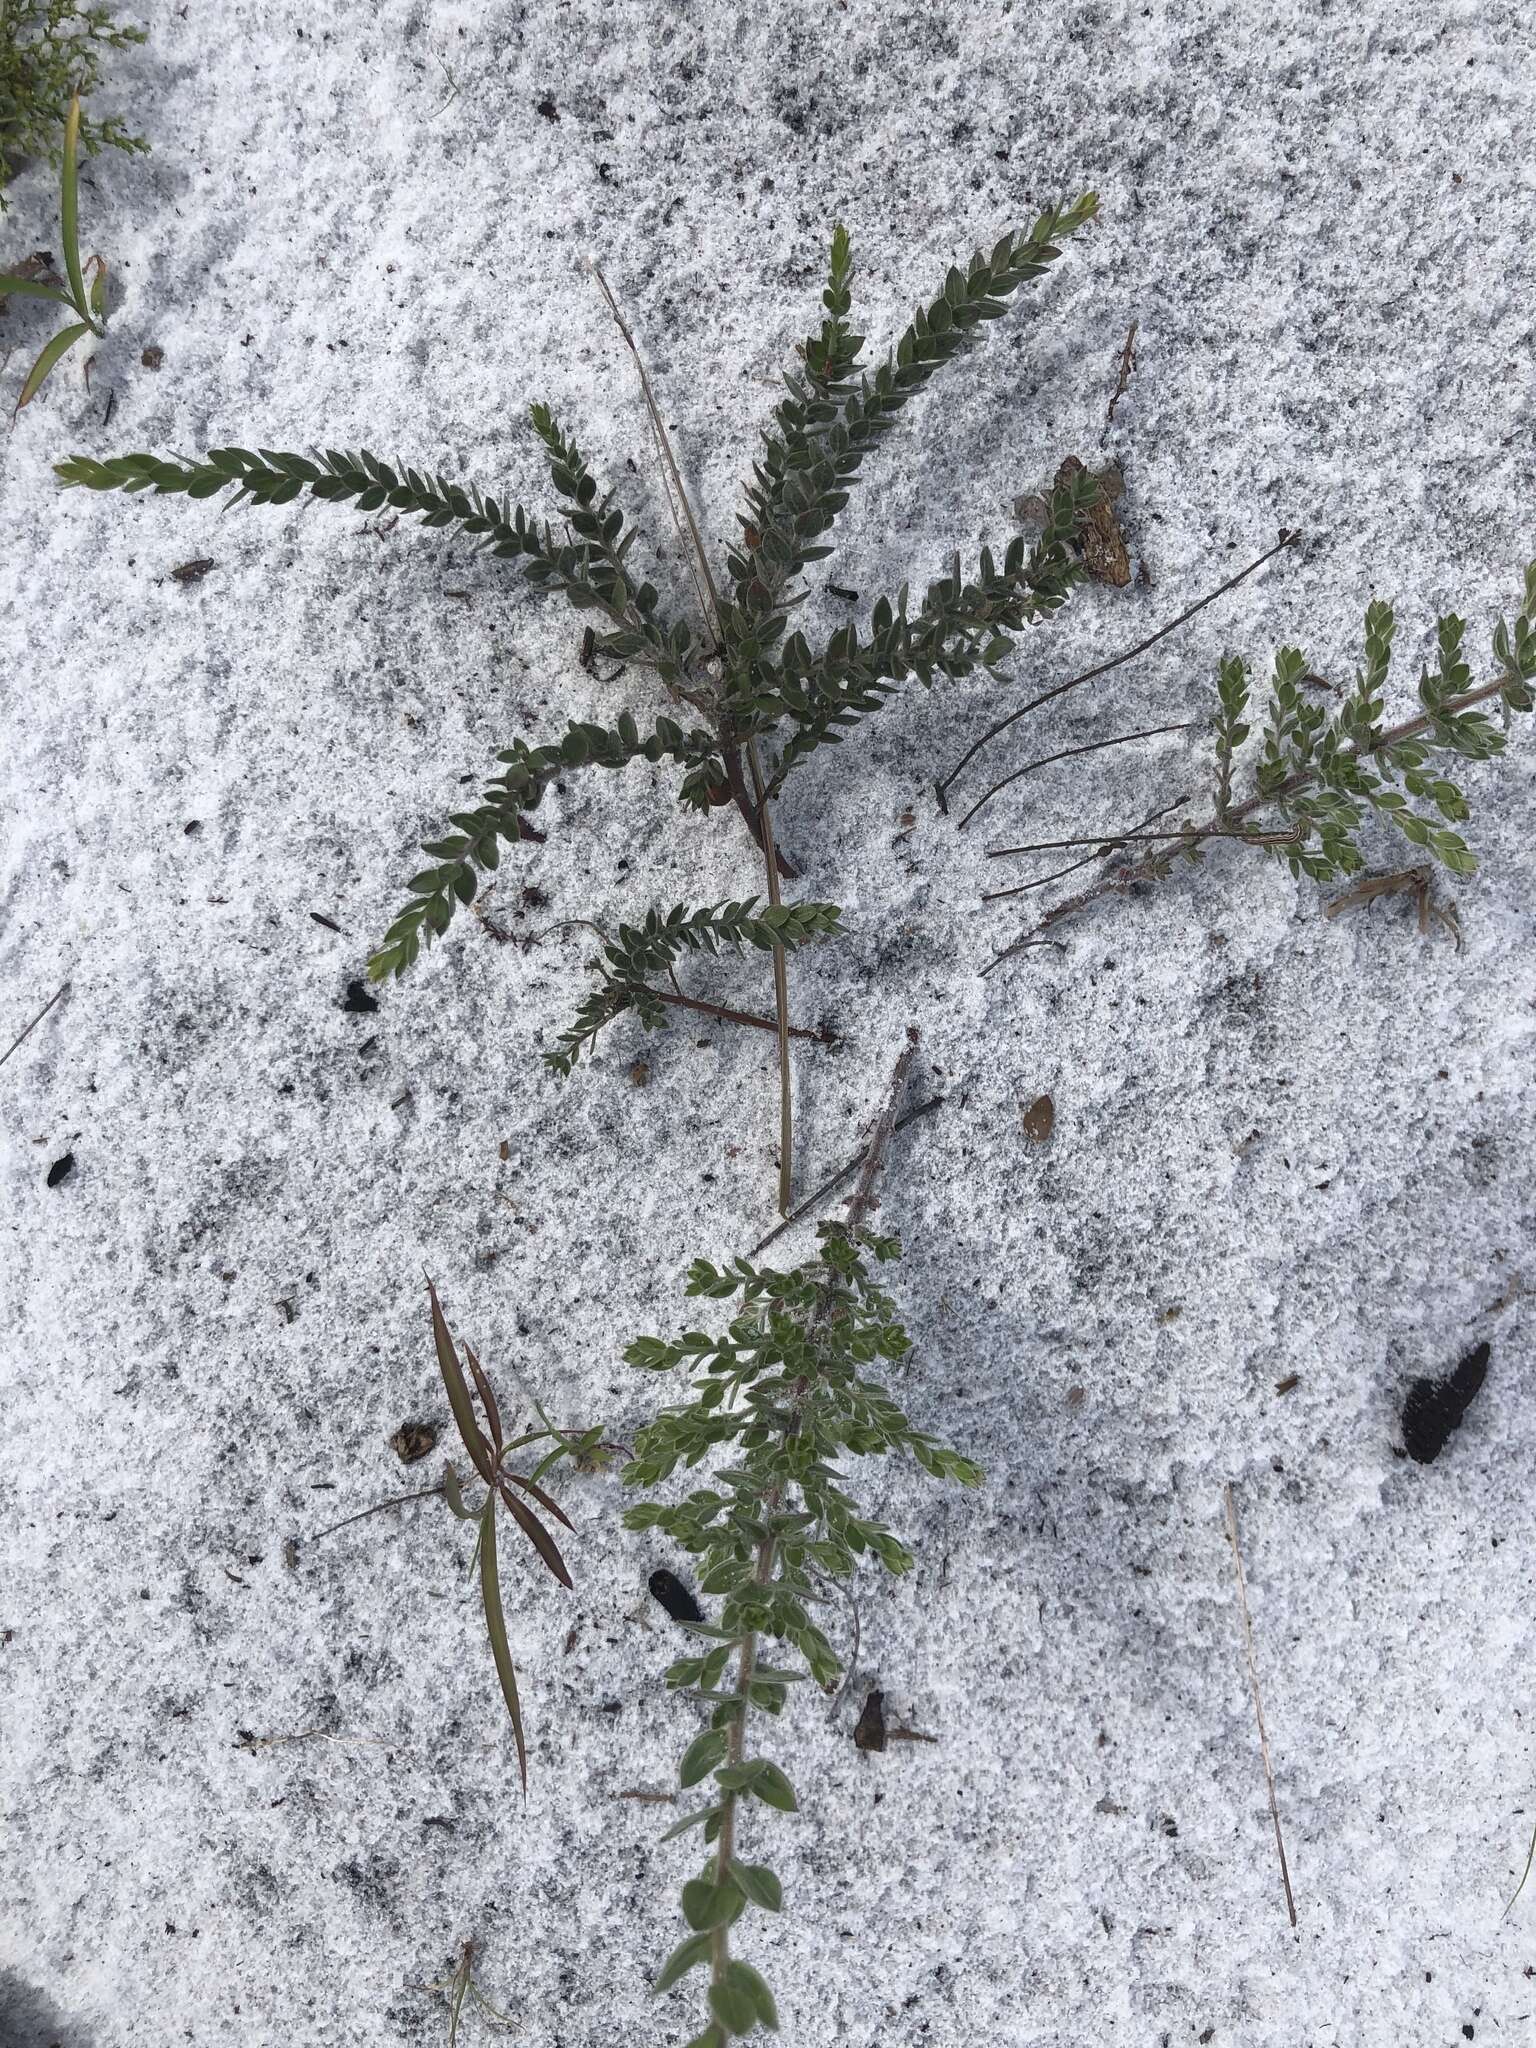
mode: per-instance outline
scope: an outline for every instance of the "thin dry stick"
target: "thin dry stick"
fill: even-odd
[[[1109,402],[1104,429],[1101,435],[1101,447],[1107,438],[1109,427],[1113,422],[1118,404],[1127,391],[1135,366],[1134,346],[1140,323],[1133,319],[1127,332],[1119,360],[1116,385]]]
[[[1011,890],[991,892],[980,899],[984,902],[1029,892],[1063,878],[1116,851],[1123,842],[1117,839],[1100,843],[1092,853]],[[1135,830],[1140,831],[1181,807],[1190,799],[1186,792],[1170,803],[1159,807],[1138,822]],[[1016,949],[1015,945],[998,954],[983,973],[987,973]],[[1034,943],[1034,934],[1029,934],[1017,944]]]
[[[1232,1550],[1245,1653],[1255,1711],[1269,1804],[1290,1926],[1297,1926],[1297,1915],[1283,1838],[1263,1711],[1251,1620],[1241,1556],[1235,1503],[1231,1485],[1227,1482],[1223,1489],[1227,1530]]]
[[[859,1169],[866,1153],[861,1149],[756,1244],[748,1255],[754,1258],[813,1211],[827,1195],[833,1192]],[[893,1134],[898,1133],[912,1123],[942,1107],[946,1097],[934,1096],[897,1119]]]
[[[1536,1861],[1536,1831],[1533,1831],[1530,1847],[1520,1880],[1501,1917],[1506,1918],[1513,1909],[1522,1893]]]
[[[1085,755],[1156,736],[1196,729],[1201,721],[1184,721],[1114,736],[1110,738],[1064,749],[1032,761],[1020,768],[1012,779],[1016,780],[1056,762]]]
[[[680,991],[674,992],[647,986],[647,994],[663,1004],[684,1008],[717,1019],[777,1033],[782,1029],[779,1020],[735,1009],[685,995]],[[836,1034],[823,1027],[798,1027],[791,1024],[785,1026],[790,1036],[811,1040],[824,1044],[836,1044]]]
[[[1255,845],[1267,845],[1297,842],[1300,836],[1295,828],[1266,833],[1236,831],[1214,825],[1179,829],[1169,832],[1148,832],[1136,829],[988,848],[985,858],[994,859],[1053,850],[1139,843],[1163,843],[1197,839],[1232,839]]]
[[[634,362],[641,385],[652,433],[661,460],[663,492],[677,536],[689,565],[700,609],[718,651],[722,643],[721,605],[704,544],[659,406],[634,338],[599,267],[594,262],[589,265]],[[748,794],[741,774],[738,750],[723,732],[724,762],[734,802],[760,845],[762,838],[761,816]],[[775,863],[781,873],[792,876],[798,872],[792,863],[775,851]],[[699,703],[708,716],[710,707]]]
[[[946,792],[975,755],[1013,724],[1050,701],[1133,660],[1180,628],[1198,613],[1244,581],[1275,556],[1301,539],[1297,531],[1283,530],[1276,544],[1232,577],[1132,648],[1046,691],[1015,710],[982,734],[936,787],[941,809],[947,809]],[[1010,775],[992,787],[976,802],[961,821],[962,831],[976,813],[1016,777]]]
[[[379,1502],[320,1530],[304,1540],[312,1543],[375,1514],[422,1499],[439,1496],[443,1491],[443,1486],[441,1482],[431,1487]]]
[[[689,554],[701,608],[718,644],[721,638],[719,598],[693,511],[647,372],[630,329],[599,266],[594,262],[589,266],[636,366],[654,437],[661,457],[673,517],[686,522],[687,536],[680,535]]]
[[[780,1162],[778,1200],[781,1215],[788,1213],[793,1179],[792,1152],[793,1132],[792,1099],[793,1091],[786,953],[782,945],[775,943],[772,952],[779,1053],[780,1110]],[[760,841],[763,852],[767,890],[771,907],[781,907],[778,865],[767,789],[755,740],[750,740],[746,748],[757,802]]]
[[[25,1027],[0,1058],[0,1067],[4,1064],[52,1009],[72,985],[67,979],[44,1006]]]
[[[846,1202],[849,1229],[855,1229],[861,1226],[869,1209],[875,1205],[875,1186],[884,1167],[909,1073],[919,1045],[919,1031],[909,1024],[906,1044],[896,1062],[885,1104],[873,1128],[855,1192]]]

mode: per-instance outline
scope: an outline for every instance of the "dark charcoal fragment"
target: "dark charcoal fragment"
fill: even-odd
[[[1466,1411],[1485,1383],[1490,1355],[1489,1343],[1483,1342],[1461,1360],[1453,1372],[1442,1378],[1420,1377],[1409,1383],[1402,1411],[1403,1442],[1408,1455],[1420,1464],[1434,1461],[1463,1419]]]
[[[348,981],[345,997],[341,1004],[342,1009],[348,1013],[365,1014],[376,1012],[379,1008],[378,1000],[370,993],[364,981],[359,978]]]
[[[46,1183],[49,1188],[57,1187],[71,1175],[75,1166],[75,1155],[70,1151],[51,1164],[47,1172]]]
[[[682,1622],[703,1622],[705,1617],[693,1592],[669,1570],[659,1569],[651,1574],[648,1583],[650,1591],[673,1619]]]
[[[883,1752],[887,1746],[887,1730],[884,1712],[884,1696],[881,1690],[872,1688],[867,1697],[854,1730],[854,1743],[862,1751]]]

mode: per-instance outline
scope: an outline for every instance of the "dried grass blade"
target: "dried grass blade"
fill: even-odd
[[[501,1497],[508,1510],[553,1575],[568,1589],[572,1588],[573,1582],[559,1550],[552,1537],[528,1507],[503,1483],[499,1489]]]
[[[503,1435],[500,1414],[493,1390],[473,1350],[466,1341],[463,1348],[465,1359],[468,1364],[486,1416],[495,1455],[499,1459],[503,1449]]]
[[[495,1497],[492,1493],[482,1512],[478,1550],[482,1598],[486,1624],[498,1677],[514,1733],[522,1788],[525,1801],[527,1788],[527,1766],[526,1747],[515,1670],[510,1653],[500,1595],[495,1518]]]
[[[501,1475],[503,1482],[512,1484],[526,1492],[566,1528],[574,1533],[574,1525],[558,1503],[531,1477],[502,1468]]]
[[[453,1339],[446,1324],[435,1288],[429,1277],[428,1282],[434,1340],[438,1362],[456,1424],[465,1447],[478,1472],[488,1485],[494,1485],[494,1462],[490,1447],[477,1423],[468,1387],[461,1370]]]

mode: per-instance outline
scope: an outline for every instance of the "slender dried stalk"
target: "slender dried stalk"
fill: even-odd
[[[1297,1915],[1282,1832],[1264,1716],[1251,1621],[1240,1549],[1236,1510],[1232,1488],[1229,1482],[1223,1489],[1227,1530],[1233,1554],[1237,1594],[1247,1667],[1253,1699],[1269,1804],[1289,1920],[1293,1929],[1297,1924]]]
[[[982,734],[936,787],[941,809],[947,809],[946,793],[974,756],[1012,725],[1053,700],[1136,659],[1238,585],[1281,552],[1295,545],[1301,536],[1294,530],[1283,530],[1277,543],[1231,578],[1202,597],[1177,617],[1131,648],[1051,688],[1014,710]],[[983,794],[960,821],[960,830],[990,801],[1028,769],[1006,776]]]
[[[0,1065],[4,1064],[25,1041],[36,1027],[50,1012],[71,986],[70,982],[66,981],[24,1028],[12,1042],[0,1059]]]
[[[859,1169],[866,1155],[867,1147],[852,1157],[756,1244],[748,1256],[755,1258],[796,1224],[812,1213],[824,1199]],[[947,1098],[937,1095],[897,1118],[893,1132],[898,1133],[912,1123],[942,1107]]]
[[[668,991],[649,986],[647,993],[661,1003],[690,1010],[719,1020],[756,1028],[778,1034],[781,1028],[779,1020],[690,997],[679,991]],[[790,1036],[811,1040],[823,1044],[837,1043],[836,1034],[823,1027],[798,1027],[791,1024],[787,1028]]]
[[[719,646],[721,639],[720,602],[703,542],[668,434],[635,339],[599,266],[594,262],[589,266],[636,367],[653,434],[663,465],[666,492],[673,519],[686,523],[686,535],[682,535],[701,608]]]
[[[1017,780],[1040,769],[1066,759],[1075,758],[1153,737],[1184,731],[1197,729],[1201,721],[1183,721],[1117,735],[1101,740],[1063,749],[1027,763],[1014,773],[1013,780]]]
[[[788,1213],[793,1182],[793,1122],[792,1101],[793,1091],[786,953],[782,945],[774,944],[772,953],[779,1050],[780,1118],[780,1161],[778,1200],[781,1215]],[[755,741],[748,741],[747,754],[757,801],[760,842],[764,857],[766,885],[771,907],[778,908],[782,902],[768,791]]]

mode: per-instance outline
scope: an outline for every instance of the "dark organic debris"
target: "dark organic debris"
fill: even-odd
[[[705,1617],[693,1592],[669,1570],[659,1569],[650,1575],[648,1582],[649,1590],[673,1619],[682,1622],[703,1622]]]
[[[1100,487],[1100,495],[1085,517],[1079,539],[1085,567],[1091,579],[1121,589],[1131,581],[1130,559],[1112,507],[1124,494],[1124,480],[1117,466],[1112,464],[1097,473],[1088,472],[1079,457],[1067,456],[1058,469],[1054,483],[1056,491],[1068,487],[1079,475],[1090,474]],[[1015,515],[1027,526],[1043,525],[1048,515],[1048,503],[1044,494],[1027,495],[1015,500]]]
[[[856,1747],[863,1751],[882,1752],[887,1748],[887,1730],[884,1711],[884,1694],[880,1689],[870,1689],[854,1729],[854,1740]]]
[[[75,1168],[75,1155],[71,1150],[50,1165],[46,1178],[46,1183],[49,1188],[57,1187],[70,1177]]]
[[[164,359],[164,353],[163,348],[157,345],[149,345],[144,348],[141,355],[142,366],[148,370],[157,371],[163,367]]]
[[[1022,1122],[1025,1135],[1033,1143],[1042,1145],[1048,1142],[1053,1132],[1055,1115],[1053,1098],[1048,1094],[1041,1094],[1022,1113]]]
[[[373,1013],[379,1009],[379,1002],[369,991],[365,982],[360,979],[351,979],[347,984],[346,995],[340,1006],[345,1012],[357,1014]]]
[[[437,1429],[433,1423],[408,1421],[402,1424],[390,1439],[390,1445],[402,1463],[407,1465],[417,1462],[428,1455],[437,1444]]]
[[[1433,1463],[1461,1423],[1466,1411],[1486,1382],[1490,1353],[1490,1345],[1484,1341],[1467,1354],[1450,1374],[1442,1378],[1420,1377],[1409,1383],[1403,1406],[1402,1423],[1404,1446],[1409,1456],[1419,1463]]]
[[[169,572],[173,580],[183,585],[189,585],[203,579],[216,565],[212,558],[194,558],[174,568]]]

